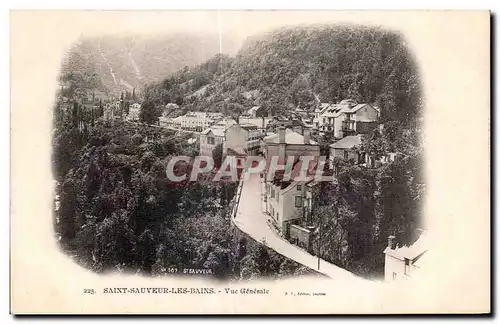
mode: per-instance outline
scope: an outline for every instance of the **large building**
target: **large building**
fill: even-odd
[[[353,135],[359,133],[367,133],[374,129],[377,125],[379,117],[379,110],[370,104],[358,104],[351,100],[344,100],[337,104],[322,104],[315,110],[314,114],[313,125],[321,132],[332,132],[336,138],[342,138],[349,135]]]
[[[200,134],[200,155],[211,155],[216,146],[219,144],[223,144],[223,153],[224,155],[228,154],[229,150],[236,152],[240,155],[244,152],[249,156],[258,154],[260,150],[260,146],[261,140],[264,135],[261,129],[255,125],[250,123],[239,123],[230,117],[220,120],[209,128],[208,128]]]
[[[240,116],[237,121],[241,124],[252,124],[256,126],[261,132],[264,135],[269,124],[272,120],[272,118],[268,117],[250,117]]]
[[[226,128],[225,132],[224,151],[225,155],[228,149],[238,149],[243,150],[250,156],[257,155],[260,150],[260,142],[263,137],[263,133],[256,125],[247,123],[234,123],[234,124]]]
[[[206,129],[215,123],[223,118],[223,113],[198,112],[189,112],[182,116],[180,128],[182,130],[197,132],[202,132]]]
[[[304,167],[309,175],[313,174],[317,161],[320,155],[320,149],[319,144],[310,139],[308,130],[302,135],[290,129],[280,127],[277,134],[270,135],[263,139],[263,149],[267,164],[266,170],[262,175],[264,182],[264,199],[266,208],[266,212],[279,232],[286,238],[296,239],[304,248],[310,249],[309,239],[312,228],[307,228],[306,224],[307,206],[307,190],[306,186],[311,181],[302,181],[296,178],[299,174],[301,167],[300,156],[312,156],[314,159],[309,165]],[[289,156],[294,156],[292,176],[291,179],[286,179],[284,170],[277,172],[271,177],[267,174],[270,162],[274,157],[278,157],[280,164],[285,165]]]

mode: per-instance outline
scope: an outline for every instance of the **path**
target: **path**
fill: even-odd
[[[239,204],[233,222],[238,228],[259,242],[269,247],[278,253],[308,267],[324,274],[332,279],[337,280],[362,282],[368,280],[355,275],[346,270],[332,264],[324,260],[320,259],[320,269],[318,270],[318,258],[308,253],[304,250],[290,243],[283,238],[276,232],[271,229],[267,222],[267,216],[262,211],[262,203],[261,196],[262,194],[260,178],[258,174],[252,174],[248,180],[243,182]]]
[[[101,40],[99,38],[98,45],[98,50],[108,67],[110,71],[112,77],[115,85],[118,85],[118,83],[116,79],[115,75],[111,66],[104,54],[101,50],[100,44]]]

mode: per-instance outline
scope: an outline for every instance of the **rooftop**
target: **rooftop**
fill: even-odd
[[[241,123],[240,126],[245,129],[250,130],[257,130],[258,128],[257,126],[251,123]]]
[[[340,149],[350,149],[356,146],[357,146],[361,145],[362,141],[361,142],[361,137],[356,135],[352,135],[354,136],[347,136],[343,138],[335,143],[330,145],[331,148]]]
[[[251,114],[255,112],[260,109],[260,106],[255,106],[251,108],[246,112],[250,114]]]
[[[308,145],[304,143],[304,136],[298,133],[293,131],[290,129],[286,129],[285,132],[285,143],[288,144],[303,144]],[[264,140],[265,143],[270,144],[274,143],[277,144],[279,143],[279,136],[278,134],[274,134],[265,137]],[[318,143],[312,140],[311,139],[309,145],[318,145]]]
[[[204,130],[201,134],[206,135],[210,133],[214,134],[216,136],[223,137],[224,135],[225,129],[223,128],[215,128],[211,127],[213,128],[208,128]]]
[[[417,240],[411,246],[407,246],[397,247],[394,249],[387,247],[384,251],[384,253],[388,254],[398,259],[402,260],[406,259],[413,260],[417,258],[427,251],[427,245],[428,235],[426,231],[424,231]]]

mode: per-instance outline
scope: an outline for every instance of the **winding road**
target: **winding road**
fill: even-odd
[[[262,210],[262,187],[260,178],[258,174],[252,174],[249,179],[243,182],[240,199],[236,212],[233,216],[232,221],[239,229],[247,234],[257,241],[272,249],[278,253],[325,275],[334,280],[342,280],[342,282],[370,282],[371,280],[365,279],[322,259],[320,261],[320,267],[318,271],[318,258],[308,253],[297,246],[290,243],[283,238],[268,225],[268,218]]]

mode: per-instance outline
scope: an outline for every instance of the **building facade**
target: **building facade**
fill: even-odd
[[[388,245],[384,251],[385,257],[384,274],[386,282],[387,281],[407,280],[415,276],[420,271],[424,264],[427,250],[427,232],[423,231],[418,239],[412,245],[399,247],[395,243],[395,236],[392,235],[388,237]]]
[[[262,176],[264,180],[264,193],[265,211],[269,216],[277,230],[287,239],[295,239],[299,245],[306,249],[310,249],[310,238],[312,227],[308,228],[305,224],[308,209],[307,190],[306,185],[311,181],[305,181],[297,180],[296,176],[298,176],[301,168],[300,156],[312,156],[316,162],[320,155],[319,144],[311,140],[307,131],[302,135],[292,130],[282,127],[278,129],[278,134],[274,134],[264,138],[263,143],[264,154],[267,163],[267,167]],[[272,159],[277,157],[280,164],[284,165],[290,155],[294,157],[292,175],[291,179],[286,179],[284,171],[276,172],[274,176],[269,177],[267,173]],[[306,166],[307,174],[310,174],[310,166]],[[310,165],[315,165],[313,161]]]
[[[337,104],[329,104],[323,103],[315,110],[314,115],[313,124],[321,133],[329,132],[333,132],[335,138],[339,138],[360,133],[367,133],[377,127],[379,116],[379,110],[370,104],[358,104],[352,100],[344,100]]]

